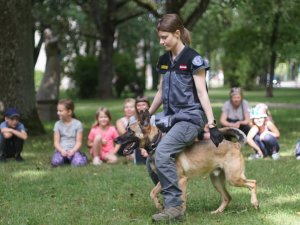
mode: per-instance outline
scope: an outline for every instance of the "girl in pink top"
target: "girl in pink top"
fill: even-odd
[[[111,115],[107,108],[101,106],[96,113],[96,121],[92,127],[89,133],[88,138],[88,146],[90,149],[90,153],[93,158],[93,165],[101,165],[102,161],[104,161],[111,164],[116,163],[118,159],[116,155],[120,146],[114,144],[114,138],[118,137],[118,133],[115,127],[111,125]]]

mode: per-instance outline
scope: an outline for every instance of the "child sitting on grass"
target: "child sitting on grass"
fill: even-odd
[[[114,139],[119,136],[117,131],[115,127],[111,125],[111,115],[108,109],[104,107],[100,107],[96,113],[96,121],[92,127],[88,136],[88,146],[90,149],[90,153],[93,158],[93,165],[101,165],[103,160],[104,161],[111,164],[116,163],[118,159],[117,157],[117,153],[121,145],[114,145]]]
[[[23,149],[23,144],[25,140],[26,140],[28,136],[24,126],[19,120],[20,120],[20,113],[14,108],[8,108],[4,113],[4,120],[5,121],[0,124],[0,162],[5,162],[7,158],[14,158],[19,162],[24,161],[23,156],[22,158],[21,153]]]
[[[74,109],[74,104],[72,100],[68,99],[63,99],[58,102],[57,109],[57,113],[60,120],[55,123],[54,128],[54,140],[55,152],[53,156],[51,161],[53,166],[58,166],[63,165],[66,163],[70,163],[74,166],[82,166],[87,164],[87,158],[85,154],[80,152],[80,149],[82,145],[83,131],[83,127],[81,122],[75,118]]]
[[[260,107],[255,107],[250,110],[250,119],[252,119],[252,126],[247,136],[247,143],[257,152],[253,155],[251,155],[249,159],[257,159],[265,157],[270,156],[275,160],[277,160],[280,158],[279,151],[280,147],[279,146],[278,139],[280,135],[279,131],[275,125],[272,121],[266,119],[267,115],[264,109]]]

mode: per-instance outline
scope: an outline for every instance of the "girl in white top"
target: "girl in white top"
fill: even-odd
[[[272,121],[267,120],[267,115],[262,107],[256,107],[251,109],[250,114],[251,119],[253,124],[247,136],[247,143],[255,150],[256,154],[253,155],[249,158],[254,159],[261,158],[265,157],[270,156],[275,160],[279,159],[279,151],[280,147],[279,146],[278,139],[280,136],[280,132]]]
[[[124,117],[121,118],[116,121],[116,128],[119,134],[120,135],[124,134],[129,123],[131,117],[136,116],[135,103],[135,99],[131,98],[128,98],[124,100],[123,109],[124,113]],[[124,146],[121,146],[118,152],[119,155],[123,155],[123,152]]]

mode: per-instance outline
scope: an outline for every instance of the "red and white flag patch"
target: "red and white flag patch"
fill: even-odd
[[[187,65],[183,64],[182,63],[179,67],[180,70],[187,70]]]

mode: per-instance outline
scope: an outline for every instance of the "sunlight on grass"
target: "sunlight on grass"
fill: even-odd
[[[291,196],[290,195],[288,196],[283,196],[271,197],[273,198],[269,199],[269,202],[268,203],[272,205],[283,205],[287,203],[288,204],[298,204],[296,203],[300,202],[300,194],[296,194]]]
[[[300,217],[296,215],[296,211],[294,215],[292,215],[284,211],[279,211],[279,212],[267,215],[265,219],[269,221],[271,223],[269,224],[288,225],[295,225],[300,224]]]
[[[38,179],[42,178],[48,174],[46,171],[29,170],[25,171],[19,171],[12,174],[13,177],[16,178],[26,178],[26,179],[30,178],[31,180]]]

